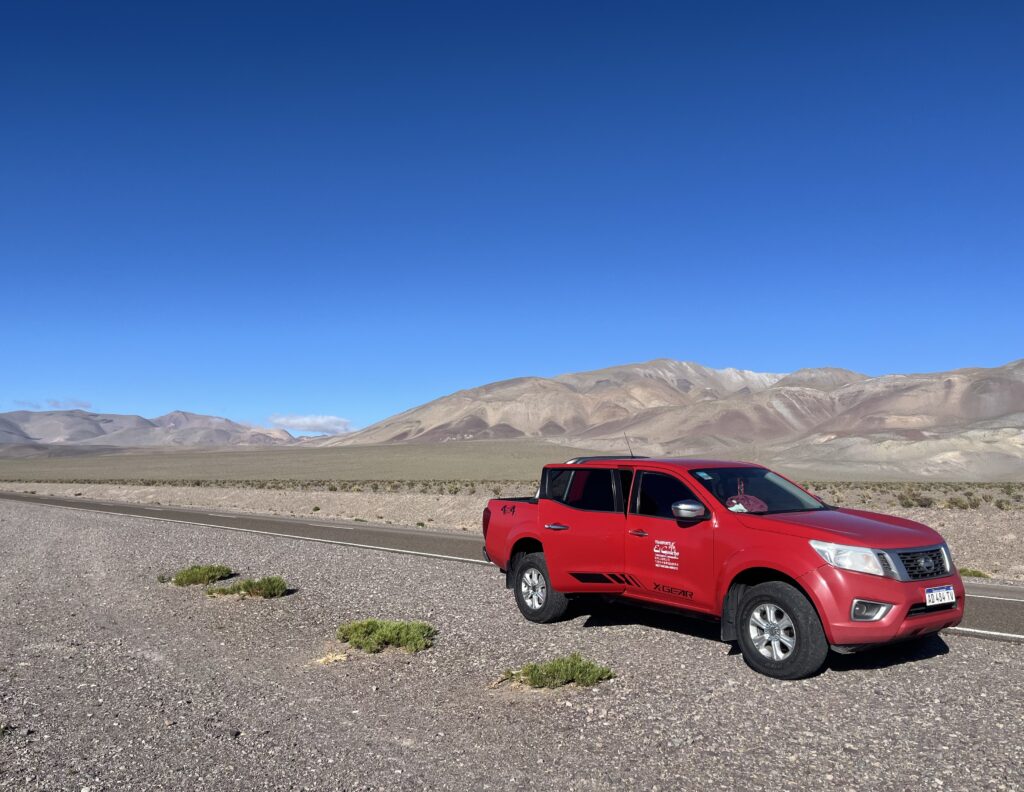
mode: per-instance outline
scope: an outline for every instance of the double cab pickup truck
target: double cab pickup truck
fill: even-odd
[[[618,597],[719,619],[723,641],[737,642],[747,664],[758,672],[781,679],[799,679],[819,672],[831,650],[846,653],[890,642],[915,639],[958,624],[964,615],[964,588],[945,542],[935,530],[907,519],[829,505],[779,474],[756,464],[696,459],[651,459],[636,457],[586,457],[544,467],[536,498],[491,499],[483,513],[484,555],[502,571],[526,620],[549,623],[564,616],[570,598],[586,594]]]

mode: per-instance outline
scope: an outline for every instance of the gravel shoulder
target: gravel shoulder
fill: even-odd
[[[243,487],[198,487],[162,485],[138,486],[111,484],[67,484],[47,482],[0,482],[0,490],[19,492],[34,490],[41,494],[72,498],[77,494],[84,498],[132,503],[237,511],[264,515],[301,516],[308,519],[355,520],[407,526],[422,523],[425,528],[458,531],[479,531],[482,511],[492,493],[484,491],[456,495],[412,492],[342,492],[266,489]],[[502,492],[506,496],[531,494],[536,485],[528,485],[521,490]]]
[[[0,789],[509,789],[530,786],[576,789],[932,788],[1021,789],[1024,758],[1020,714],[1024,705],[1024,647],[954,636],[837,660],[817,678],[787,684],[757,676],[703,623],[633,608],[591,604],[560,625],[538,626],[523,621],[495,571],[471,565],[3,501],[0,505],[0,547],[7,562],[0,580],[0,724]],[[157,582],[156,576],[195,562],[226,563],[244,575],[282,574],[298,591],[274,602],[219,599]],[[348,652],[331,637],[339,622],[369,616],[426,619],[441,630],[435,648],[418,655]],[[505,669],[577,650],[614,669],[618,677],[591,690],[530,691],[490,686]],[[339,650],[349,658],[326,666],[314,661]]]
[[[479,531],[482,509],[492,494],[482,484],[475,493],[444,494],[403,491],[393,492],[342,492],[264,489],[241,487],[135,486],[111,484],[68,484],[48,482],[0,482],[0,490],[20,492],[34,490],[41,494],[133,503],[152,504],[331,520],[357,520],[394,525],[419,526],[429,530]],[[948,542],[959,567],[980,570],[996,578],[1013,581],[1024,581],[1024,510],[1001,511],[986,505],[979,509],[911,508],[844,502],[844,506],[882,511],[924,523],[938,530]],[[502,496],[532,495],[535,485],[524,483],[506,486]]]

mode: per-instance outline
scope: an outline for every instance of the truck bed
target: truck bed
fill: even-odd
[[[517,497],[515,498],[498,498],[489,500],[483,516],[483,532],[487,557],[503,571],[507,569],[510,549],[507,540],[517,526],[523,524],[532,526],[537,524],[537,497]]]

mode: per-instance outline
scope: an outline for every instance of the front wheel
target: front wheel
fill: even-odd
[[[828,655],[829,646],[817,613],[812,603],[795,587],[777,580],[751,587],[740,601],[737,623],[738,640],[744,659],[750,667],[761,673],[775,678],[791,680],[812,676],[822,668]]]
[[[543,553],[536,552],[523,555],[516,564],[514,578],[514,591],[517,604],[524,617],[532,622],[545,623],[555,621],[563,616],[568,606],[568,600],[566,596],[552,588],[548,571]]]

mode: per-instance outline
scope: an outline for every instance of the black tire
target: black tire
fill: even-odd
[[[779,581],[771,581],[747,589],[740,602],[736,620],[738,642],[745,661],[754,670],[774,678],[792,680],[809,677],[821,670],[828,656],[829,646],[816,609],[803,593],[789,584]]]
[[[551,586],[550,577],[543,553],[535,552],[520,556],[517,560],[513,580],[513,588],[517,605],[525,618],[531,622],[546,623],[556,621],[563,617],[568,607],[568,598]]]

